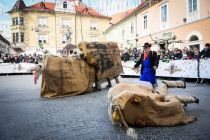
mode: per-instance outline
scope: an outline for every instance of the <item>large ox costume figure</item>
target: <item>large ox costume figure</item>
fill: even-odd
[[[184,111],[183,104],[192,103],[197,103],[200,101],[196,97],[190,96],[172,95],[168,93],[168,88],[185,88],[185,82],[181,81],[163,81],[158,87],[154,93],[153,88],[142,84],[132,84],[120,83],[111,88],[108,93],[108,97],[110,101],[110,105],[108,111],[111,120],[115,125],[119,124],[123,124],[127,129],[129,125],[142,127],[145,126],[172,126],[186,124],[190,123],[196,120],[196,116],[187,116]],[[130,134],[134,137],[136,137],[135,134]],[[129,134],[129,130],[133,130],[129,128],[127,131]]]
[[[68,58],[57,57],[50,55],[46,55],[43,61],[42,68],[42,81],[41,96],[49,98],[76,95],[86,92],[92,92],[93,88],[92,89],[94,82],[96,87],[93,89],[101,90],[101,81],[108,80],[108,86],[112,86],[111,85],[110,79],[115,79],[118,84],[118,76],[123,70],[120,58],[120,53],[117,44],[113,42],[103,43],[88,43],[84,42],[79,44],[78,48],[75,48],[69,52]],[[40,74],[35,73],[35,82]],[[39,69],[35,71],[40,71]]]

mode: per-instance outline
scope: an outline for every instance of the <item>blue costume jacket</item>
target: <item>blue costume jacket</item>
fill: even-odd
[[[153,51],[150,51],[147,58],[144,61],[144,53],[142,53],[139,61],[137,61],[137,62],[134,66],[134,68],[136,68],[140,65],[141,65],[140,80],[143,81],[147,81],[151,83],[152,84],[156,84],[156,78],[155,76],[156,72],[153,67],[154,66],[158,67],[159,61],[158,56],[157,58],[157,53]]]

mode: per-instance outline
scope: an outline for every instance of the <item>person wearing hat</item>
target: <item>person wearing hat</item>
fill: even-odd
[[[156,52],[155,51],[151,51],[151,44],[147,43],[145,43],[143,47],[143,50],[144,48],[142,55],[141,53],[140,59],[135,63],[137,64],[135,64],[133,69],[135,70],[136,69],[141,65],[140,75],[140,79],[141,81],[145,81],[150,82],[153,86],[153,88],[157,86],[156,75],[156,69],[158,68],[159,60]]]

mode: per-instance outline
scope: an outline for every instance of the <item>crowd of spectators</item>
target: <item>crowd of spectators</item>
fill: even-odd
[[[191,49],[187,49],[189,48],[185,47],[181,50],[182,49],[175,48],[172,50],[167,50],[164,48],[159,49],[157,53],[160,60],[164,61],[173,60],[181,60],[179,59],[186,60],[196,59],[198,60],[201,58],[210,58],[210,44],[206,42],[205,47],[201,52],[200,52],[198,47],[195,46]],[[28,63],[33,63],[37,64],[42,61],[43,57],[43,55],[41,54],[37,54],[35,53],[27,55],[24,52],[23,54],[17,55],[1,55],[0,53],[0,63],[19,63],[23,62]],[[138,60],[140,55],[143,51],[140,49],[135,48],[131,49],[125,49],[120,51],[121,60],[125,62],[130,60],[132,61],[136,61]]]
[[[163,48],[159,49],[157,53],[160,60],[163,60],[161,61],[166,62],[170,60],[189,60],[194,59],[198,60],[204,58],[210,58],[210,44],[206,42],[205,47],[200,53],[198,46],[195,46],[190,49],[189,49],[186,47],[185,47],[181,50],[182,49],[175,48],[171,50],[170,50]],[[125,62],[129,60],[132,60],[137,61],[139,57],[142,52],[142,50],[135,48],[133,49],[126,49],[121,51],[121,60]]]
[[[196,46],[195,46],[191,49],[186,48],[188,47],[184,47],[181,51],[181,49],[176,48],[170,51],[170,50],[161,49],[158,51],[159,59],[162,60],[181,60],[179,59],[185,60],[189,60],[194,59],[198,60],[202,58],[210,58],[210,44],[208,43],[206,43],[205,46],[205,48],[200,52],[198,47]]]
[[[42,54],[38,54],[34,53],[34,54],[25,55],[27,54],[14,55],[10,55],[6,54],[7,55],[1,55],[0,58],[0,63],[33,63],[37,64],[42,61],[43,57]]]
[[[140,50],[142,49],[133,48],[132,50],[131,48],[129,49],[121,50],[120,54],[121,58],[121,60],[125,62],[130,60],[137,61],[142,51]]]

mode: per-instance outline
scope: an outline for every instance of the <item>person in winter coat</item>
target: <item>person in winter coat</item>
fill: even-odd
[[[153,86],[154,88],[157,84],[156,75],[156,69],[158,68],[159,60],[156,52],[155,51],[151,51],[151,44],[147,43],[145,43],[143,47],[144,49],[144,50],[140,57],[139,62],[138,60],[136,64],[135,64],[133,69],[135,69],[140,65],[141,65],[140,78],[141,81],[145,81],[150,82]]]

